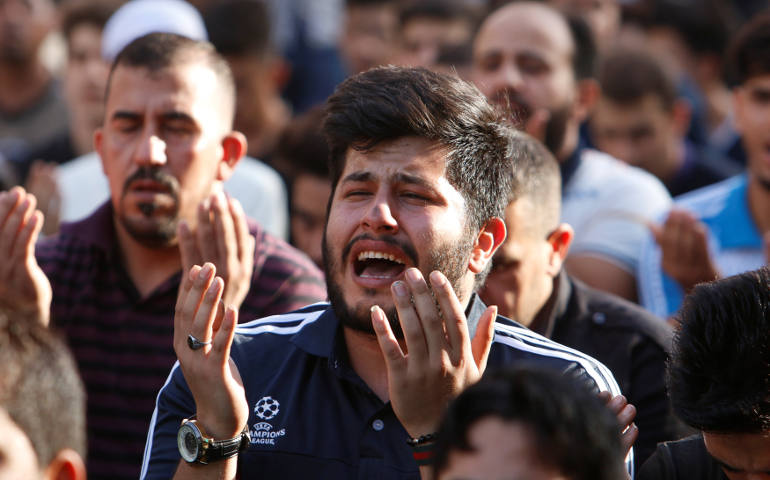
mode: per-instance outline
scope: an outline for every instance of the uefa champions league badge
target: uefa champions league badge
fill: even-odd
[[[251,444],[264,445],[276,445],[276,440],[285,435],[285,429],[275,430],[273,425],[269,421],[277,417],[280,412],[280,403],[275,399],[270,396],[265,396],[255,403],[254,409],[254,413],[260,421],[254,424],[251,429]]]

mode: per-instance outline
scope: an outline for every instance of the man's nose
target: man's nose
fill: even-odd
[[[395,218],[387,200],[383,198],[375,198],[373,202],[367,207],[367,211],[362,219],[362,226],[366,229],[374,233],[395,233],[398,229],[398,223]]]
[[[499,80],[506,88],[518,91],[522,88],[523,82],[523,78],[519,69],[515,65],[510,62],[506,62],[501,68],[500,71]]]
[[[166,142],[154,134],[148,134],[142,138],[137,146],[135,154],[135,163],[143,165],[161,165],[165,164],[167,160],[166,153]]]

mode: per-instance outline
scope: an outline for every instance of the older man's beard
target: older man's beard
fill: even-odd
[[[346,302],[345,295],[337,279],[337,275],[341,275],[348,258],[343,252],[349,252],[353,243],[363,237],[355,237],[342,251],[341,258],[333,258],[333,253],[329,247],[325,233],[323,239],[323,256],[327,290],[332,307],[340,322],[343,326],[368,334],[375,335],[371,320],[370,305],[353,307]],[[466,231],[456,243],[437,246],[425,263],[421,265],[414,249],[407,245],[402,245],[390,237],[378,239],[398,245],[408,254],[411,250],[415,258],[411,258],[420,269],[430,290],[430,283],[427,277],[434,270],[442,272],[446,277],[456,293],[460,291],[460,282],[468,270],[468,264],[475,238],[472,231]],[[395,337],[399,339],[403,339],[403,333],[394,304],[388,305],[379,305],[385,313]]]
[[[121,206],[118,219],[129,235],[139,243],[151,248],[157,248],[171,245],[176,240],[176,230],[179,220],[179,195],[180,185],[176,178],[157,167],[151,166],[142,166],[126,180],[123,187],[123,195],[120,200]],[[125,207],[126,195],[132,190],[133,182],[147,180],[160,184],[165,189],[164,193],[172,198],[173,207],[165,216],[158,218],[150,228],[134,221],[125,215]],[[146,219],[151,219],[157,212],[159,205],[151,202],[144,202],[137,205],[137,207]]]

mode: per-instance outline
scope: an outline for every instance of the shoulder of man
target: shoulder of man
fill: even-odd
[[[78,221],[63,223],[58,234],[40,240],[37,244],[35,250],[35,256],[44,271],[49,275],[49,270],[58,265],[65,266],[69,269],[75,269],[78,264],[84,261],[90,261],[95,252],[100,251],[106,254],[114,247],[114,235],[110,208],[108,203],[105,203],[90,215]]]
[[[728,480],[721,468],[713,459],[706,450],[702,435],[698,434],[680,440],[660,443],[655,452],[643,465],[636,476],[636,480]]]
[[[670,351],[673,332],[671,328],[665,321],[636,304],[614,295],[592,288],[577,279],[570,277],[572,285],[572,297],[563,320],[573,328],[583,329],[591,331],[613,331],[640,338],[643,341],[650,342],[666,352]]]
[[[310,354],[307,349],[293,343],[296,334],[307,328],[311,328],[330,308],[328,303],[318,303],[289,313],[262,318],[237,326],[230,356],[238,367],[248,397],[255,390],[278,381],[300,380],[282,378],[277,381],[278,372],[284,372],[287,365],[297,365],[297,375],[303,375],[302,368]],[[195,403],[177,361],[173,367],[158,395],[149,428],[140,479],[171,479],[179,461],[176,436],[181,420],[195,414]]]
[[[505,317],[498,316],[495,323],[495,334],[488,365],[494,369],[515,363],[525,363],[532,362],[545,367],[556,369],[584,381],[593,389],[597,391],[608,391],[614,396],[622,393],[611,371],[603,364],[590,356],[576,350],[553,341]]]
[[[582,149],[581,154],[581,164],[578,171],[573,178],[577,181],[590,185],[601,186],[604,192],[611,193],[623,192],[627,194],[636,192],[650,196],[650,200],[665,202],[670,202],[670,196],[666,188],[658,178],[643,169],[629,165],[603,152],[592,149]]]
[[[256,241],[252,287],[243,304],[241,310],[249,319],[292,311],[326,299],[326,288],[323,274],[306,254],[266,231],[253,220],[249,220],[249,228]]]

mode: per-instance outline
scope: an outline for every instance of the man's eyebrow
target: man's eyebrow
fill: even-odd
[[[171,111],[165,112],[161,114],[161,118],[165,120],[182,120],[192,122],[195,120],[188,114],[184,112],[180,111],[173,110]]]
[[[373,180],[374,176],[369,172],[358,171],[360,172],[354,172],[348,175],[341,180],[340,183],[351,182],[364,182]]]
[[[433,184],[432,184],[422,177],[403,172],[399,172],[394,175],[394,181],[397,183],[414,184],[422,187],[428,189],[432,189],[434,188]]]
[[[420,186],[427,189],[433,189],[434,185],[422,177],[404,172],[398,172],[392,176],[393,183],[411,184]],[[371,181],[376,177],[370,172],[360,171],[362,172],[354,172],[348,175],[341,180],[340,183],[351,182],[364,182]]]
[[[135,112],[118,110],[113,113],[110,120],[135,120],[140,118],[140,114]]]

